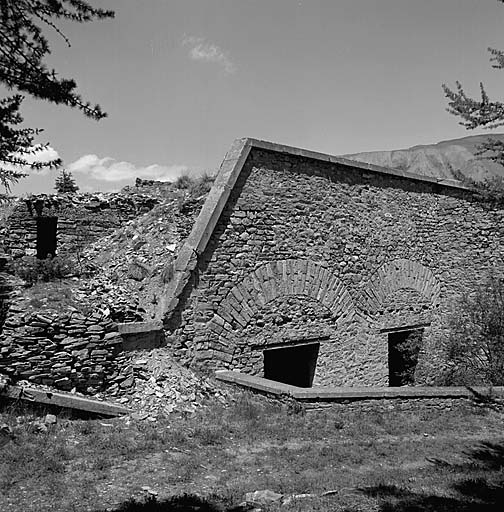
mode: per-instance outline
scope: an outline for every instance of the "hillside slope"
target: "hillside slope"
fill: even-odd
[[[447,179],[455,179],[453,169],[461,172],[467,177],[479,181],[496,176],[504,176],[504,167],[487,160],[475,157],[476,146],[490,137],[504,141],[504,134],[494,134],[492,135],[479,135],[444,141],[429,145],[419,145],[404,149],[388,151],[378,151],[344,155],[347,158],[354,160],[391,168],[395,168],[422,175]]]

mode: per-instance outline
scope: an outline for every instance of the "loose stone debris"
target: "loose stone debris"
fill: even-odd
[[[113,386],[101,395],[108,400],[115,400],[135,411],[130,417],[135,420],[154,420],[174,412],[181,412],[192,413],[210,399],[216,400],[222,403],[226,402],[227,392],[217,383],[209,378],[199,375],[177,363],[170,355],[168,349],[164,348],[153,349],[148,353],[140,351],[134,351],[128,354],[128,358],[125,362],[130,374],[127,380]]]

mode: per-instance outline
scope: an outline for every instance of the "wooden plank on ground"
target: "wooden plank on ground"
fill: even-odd
[[[23,387],[12,385],[0,391],[0,398],[3,397],[16,400],[21,400],[36,404],[49,405],[88,412],[110,417],[118,416],[127,414],[132,411],[120,405],[67,393],[52,391],[48,391],[27,387]]]

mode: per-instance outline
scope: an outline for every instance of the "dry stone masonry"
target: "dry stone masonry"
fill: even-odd
[[[0,339],[0,373],[7,375],[14,381],[24,380],[37,384],[43,384],[65,390],[96,391],[117,381],[126,380],[125,376],[119,375],[120,363],[119,353],[122,349],[122,339],[117,329],[117,324],[97,313],[86,316],[76,311],[62,314],[47,314],[26,313],[24,309],[18,310],[12,305],[8,319],[3,326],[3,335]]]
[[[225,158],[213,189],[192,232],[175,263],[176,274],[166,293],[166,326],[172,331],[174,353],[196,367],[233,369],[297,385],[386,385],[399,379],[402,370],[395,344],[414,334],[420,339],[414,376],[415,384],[441,383],[446,365],[443,346],[447,331],[447,318],[457,297],[483,280],[489,272],[504,272],[504,211],[483,203],[457,182],[442,181],[269,143],[247,139],[237,142]]]
[[[120,193],[97,193],[95,194],[42,194],[17,200],[4,226],[0,227],[1,243],[6,254],[14,258],[25,256],[37,256],[45,258],[49,254],[58,254],[73,253],[93,241],[110,233],[128,221],[152,209],[159,201],[150,195],[135,193],[124,194]]]
[[[117,326],[104,311],[40,314],[11,306],[0,341],[0,372],[19,380],[84,391],[106,389],[115,395],[127,390],[150,409],[156,393],[166,395],[171,384],[166,375],[176,367],[163,359],[175,356],[179,362],[197,369],[233,369],[298,386],[369,386],[442,384],[446,369],[445,342],[454,301],[491,274],[504,274],[504,210],[484,202],[457,182],[440,180],[251,139],[237,140],[227,155],[196,222],[181,248],[175,226],[165,230],[149,220],[125,227],[135,235],[101,263],[110,272],[99,288],[93,280],[85,296],[102,295],[111,286],[121,290],[122,268],[126,266],[143,297],[153,297],[148,320],[153,332],[134,322],[120,336]],[[81,217],[89,220],[94,236],[114,245],[114,235],[102,237],[134,216],[152,209],[157,199],[135,194],[127,198],[75,199],[45,197],[21,204],[3,233],[5,252],[11,257],[37,253],[37,219],[57,217],[58,251],[74,245]],[[156,277],[156,288],[150,288],[145,277],[120,259],[126,249]],[[415,357],[408,363],[398,347],[414,342]],[[185,200],[177,213],[190,219],[196,207]],[[69,200],[76,215],[70,219],[62,215]],[[148,348],[157,356],[152,360],[136,352]],[[170,400],[192,401],[180,390]],[[148,240],[157,239],[163,244],[151,251]]]
[[[162,322],[152,322],[146,327],[141,322],[153,314],[166,271],[171,268],[174,252],[190,230],[204,197],[193,199],[188,191],[175,189],[174,184],[137,180],[135,187],[127,187],[119,193],[36,196],[11,203],[0,227],[0,374],[8,375],[12,383],[26,381],[30,384],[89,393],[106,391],[108,396],[127,395],[143,377],[135,372],[131,360],[131,350],[148,350],[165,344]],[[80,256],[79,266],[86,268],[86,274],[26,287],[24,282],[13,274],[9,264],[19,259],[31,260],[39,251],[39,236],[47,238],[47,233],[39,233],[39,221],[57,216],[56,255]],[[165,397],[171,404],[188,401],[192,394]],[[187,382],[188,369],[182,379],[181,372],[174,372],[174,380],[179,379],[182,388]],[[191,209],[186,204],[188,198],[192,200]],[[180,213],[181,205],[185,205],[185,213]]]

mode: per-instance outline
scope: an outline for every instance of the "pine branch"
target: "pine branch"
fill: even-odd
[[[54,69],[48,69],[42,59],[50,53],[49,44],[37,22],[47,26],[54,30],[70,45],[69,41],[52,20],[65,19],[80,23],[114,17],[114,12],[91,7],[88,3],[80,0],[0,0],[0,78],[8,87],[57,104],[64,104],[81,110],[86,116],[98,120],[106,116],[99,106],[83,100],[76,90],[76,82],[71,79],[58,79]]]
[[[470,130],[480,127],[487,129],[494,129],[504,125],[504,103],[500,101],[491,101],[482,82],[480,85],[480,93],[481,99],[475,99],[466,95],[461,83],[457,81],[455,91],[445,84],[442,85],[445,96],[448,100],[448,106],[446,110],[451,114],[461,119],[459,124]],[[499,164],[504,165],[504,143],[489,139],[477,147],[477,155],[490,160]],[[489,47],[490,61],[494,69],[504,69],[504,51]],[[500,3],[504,3],[504,0],[499,0]]]
[[[489,138],[477,146],[477,150],[475,155],[481,158],[490,160],[494,162],[504,166],[504,141]]]
[[[82,23],[115,17],[113,11],[94,8],[85,0],[0,0],[0,80],[10,89],[27,93],[36,98],[76,108],[88,117],[98,120],[106,116],[99,106],[84,100],[77,91],[77,83],[72,79],[58,77],[55,69],[48,68],[44,62],[45,57],[51,53],[48,41],[43,32],[42,28],[53,30],[70,46],[70,42],[57,25],[57,21],[64,20]],[[11,184],[15,183],[26,174],[26,170],[47,167],[57,167],[62,164],[60,159],[55,159],[49,162],[31,162],[26,159],[45,149],[48,145],[33,145],[34,137],[41,132],[37,129],[26,128],[20,129],[16,127],[23,121],[19,111],[23,97],[17,94],[0,101],[0,183],[9,191]]]
[[[22,177],[26,176],[28,170],[47,168],[55,168],[60,166],[62,162],[59,158],[45,162],[33,161],[27,159],[28,156],[35,156],[46,149],[48,145],[33,145],[34,136],[41,132],[39,130],[28,128],[16,128],[23,120],[19,112],[19,109],[23,99],[22,95],[16,95],[11,97],[0,100],[0,183],[8,193],[12,184],[17,183]]]
[[[489,53],[490,52],[492,56],[489,62],[493,62],[492,67],[495,69],[504,69],[504,51],[495,49],[493,48],[488,48]]]
[[[445,84],[442,85],[446,97],[449,99],[447,111],[451,114],[464,119],[460,124],[468,129],[473,129],[480,127],[491,129],[504,125],[504,103],[490,100],[482,83],[480,85],[481,100],[476,100],[467,96],[460,82],[456,81],[456,91],[454,91]]]

